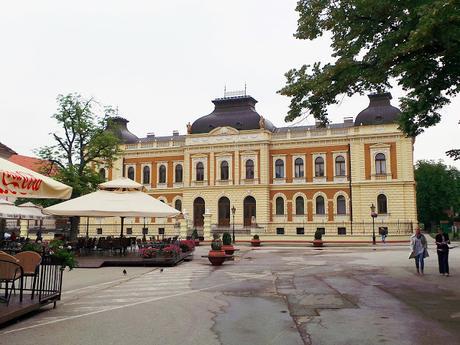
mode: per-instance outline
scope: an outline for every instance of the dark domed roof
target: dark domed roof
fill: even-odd
[[[108,128],[106,129],[113,131],[116,136],[124,143],[135,143],[139,141],[139,138],[128,130],[127,127],[128,120],[124,118],[120,117],[112,117],[109,121]]]
[[[366,125],[372,125],[383,124],[396,123],[401,113],[399,109],[391,105],[389,101],[393,98],[390,93],[381,93],[379,94],[372,94],[368,95],[370,102],[368,107],[360,112],[357,116],[355,120],[355,126]]]
[[[214,103],[215,107],[214,111],[210,114],[202,117],[198,119],[191,125],[191,134],[208,133],[214,129],[220,127],[228,126],[240,130],[246,130],[259,129],[261,116],[255,111],[255,105],[257,102],[252,96],[239,96],[237,97],[233,97],[219,98],[212,101]],[[264,128],[274,132],[275,128],[271,122],[264,118]]]

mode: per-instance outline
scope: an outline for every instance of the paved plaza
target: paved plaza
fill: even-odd
[[[375,251],[369,247],[327,247],[321,250],[302,247],[263,247],[256,249],[242,246],[238,258],[217,268],[211,266],[201,255],[207,253],[208,247],[198,247],[193,261],[183,263],[176,267],[158,268],[127,268],[127,275],[122,275],[122,268],[78,269],[65,273],[62,299],[56,309],[49,308],[0,329],[0,344],[42,345],[65,344],[222,344],[229,345],[252,344],[431,344],[460,344],[460,276],[457,272],[460,262],[460,248],[451,249],[450,262],[453,274],[449,278],[438,275],[436,253],[431,246],[431,256],[427,259],[426,276],[417,276],[407,246],[389,246],[378,245]]]

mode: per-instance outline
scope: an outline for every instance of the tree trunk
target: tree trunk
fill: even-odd
[[[80,217],[70,217],[70,229],[69,240],[71,241],[76,240],[78,235],[79,229]]]
[[[0,219],[0,240],[3,240],[4,239],[4,235],[6,227],[6,220],[4,219]]]

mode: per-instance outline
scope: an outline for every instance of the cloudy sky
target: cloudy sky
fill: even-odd
[[[32,155],[35,148],[51,143],[49,133],[59,129],[50,117],[56,111],[56,95],[72,92],[94,97],[103,103],[117,106],[121,115],[130,120],[129,129],[139,136],[145,136],[148,131],[159,135],[170,135],[175,128],[184,134],[186,123],[211,112],[213,108],[211,99],[223,96],[224,85],[229,90],[243,89],[246,82],[248,92],[259,101],[256,109],[277,126],[283,126],[290,99],[276,93],[285,83],[284,73],[291,68],[317,61],[329,61],[331,52],[327,36],[314,42],[294,40],[297,19],[296,0],[222,0],[130,1],[98,0],[60,1],[42,0],[3,2],[0,13],[0,119],[0,141],[22,154]],[[458,96],[451,104],[442,110],[443,122],[416,138],[415,159],[441,159],[460,168],[460,162],[454,162],[446,157],[444,151],[458,146],[460,100]],[[342,100],[340,104],[329,109],[332,122],[341,122],[345,116],[354,116],[368,104],[367,96],[356,96]],[[401,90],[393,89],[393,102],[397,105],[397,98],[402,95]],[[308,119],[302,124],[313,123],[313,119]]]

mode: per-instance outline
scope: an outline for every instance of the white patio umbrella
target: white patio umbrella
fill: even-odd
[[[23,210],[13,204],[13,203],[3,199],[0,199],[0,218],[7,219],[19,219],[24,215]]]
[[[41,198],[64,199],[70,198],[72,192],[72,188],[51,178],[11,162],[0,157],[0,195],[9,196],[28,198]]]
[[[180,212],[166,204],[143,192],[143,185],[126,178],[116,179],[99,185],[100,190],[83,196],[54,205],[45,209],[45,213],[62,216],[107,217],[121,217],[121,236],[123,236],[124,217],[160,217],[158,218],[172,217],[180,214]]]
[[[28,202],[17,206],[24,212],[24,215],[20,218],[27,220],[27,239],[29,236],[29,220],[42,220],[46,218],[49,218],[50,216],[43,213],[43,208],[30,202]],[[42,228],[42,225],[40,222],[40,232]]]

